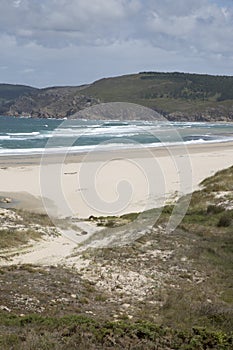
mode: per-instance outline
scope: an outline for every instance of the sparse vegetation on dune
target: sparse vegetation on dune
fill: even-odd
[[[2,249],[16,247],[22,245],[23,245],[29,242],[29,240],[37,240],[41,239],[41,234],[40,234],[34,230],[29,230],[31,229],[25,230],[16,230],[10,229],[12,230],[0,230],[0,248]]]
[[[54,226],[54,222],[51,219],[47,214],[43,214],[35,213],[31,211],[30,212],[25,210],[19,209],[18,209],[14,211],[22,218],[25,225],[28,224],[30,225],[31,223],[42,226],[48,226],[52,227]]]
[[[54,225],[48,216],[43,214],[37,214],[32,212],[21,210],[0,208],[0,249],[6,249],[28,244],[31,241],[36,241],[41,239],[46,235],[56,235],[57,233],[56,229]],[[4,252],[1,256],[4,257]]]
[[[0,348],[5,349],[154,349],[180,349],[189,350],[214,349],[233,349],[233,287],[232,282],[233,260],[233,167],[218,173],[202,182],[202,189],[193,193],[189,208],[181,223],[172,233],[168,234],[165,228],[173,209],[172,205],[164,207],[159,219],[153,226],[147,226],[147,220],[155,218],[158,210],[151,210],[140,215],[136,213],[117,218],[89,218],[104,228],[86,240],[72,255],[70,267],[47,267],[28,265],[2,267],[0,271],[1,286],[0,339]],[[76,258],[88,262],[77,271],[75,264]],[[46,223],[45,228],[49,221],[44,217],[32,217],[30,219]],[[114,234],[114,244],[106,239]],[[25,222],[29,223],[29,216]]]

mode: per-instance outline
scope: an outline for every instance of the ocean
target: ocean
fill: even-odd
[[[0,116],[0,155],[31,154],[41,154],[45,149],[50,153],[62,152],[68,148],[73,152],[79,152],[125,148],[152,147],[166,146],[183,143],[183,144],[221,142],[233,141],[233,124],[229,123],[203,123],[156,121],[116,121],[70,120],[46,119],[22,118]]]

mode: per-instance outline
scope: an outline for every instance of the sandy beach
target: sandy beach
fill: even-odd
[[[85,154],[73,153],[38,156],[24,156],[0,157],[0,195],[14,199],[12,206],[16,206],[41,212],[46,212],[50,215],[62,217],[73,216],[81,218],[86,218],[90,216],[121,215],[126,213],[142,211],[151,208],[160,206],[183,194],[190,193],[195,190],[203,179],[212,175],[217,171],[233,165],[233,142],[225,143],[197,144],[186,147],[181,146],[133,149],[114,151],[90,152]]]

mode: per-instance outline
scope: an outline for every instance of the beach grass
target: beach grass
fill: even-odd
[[[25,230],[17,230],[11,229],[7,230],[3,229],[5,230],[0,230],[0,249],[12,248],[18,246],[27,244],[30,240],[37,240],[41,239],[42,235],[36,231],[34,230],[29,229]]]

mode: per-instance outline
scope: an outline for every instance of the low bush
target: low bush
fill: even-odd
[[[216,205],[211,205],[213,204],[209,205],[208,206],[206,212],[206,213],[211,215],[212,214],[218,214],[224,211],[225,209],[220,206]]]
[[[229,227],[231,225],[232,221],[232,213],[230,212],[225,212],[219,219],[217,226],[220,227]]]

